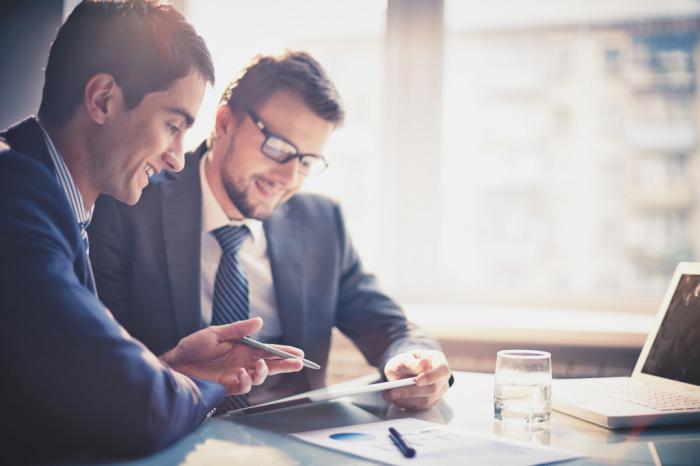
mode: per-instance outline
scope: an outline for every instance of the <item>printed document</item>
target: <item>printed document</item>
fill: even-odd
[[[462,464],[468,459],[469,464],[486,465],[494,465],[525,466],[562,461],[583,456],[564,450],[527,444],[491,435],[485,435],[457,429],[444,425],[411,418],[394,420],[298,433],[292,435],[308,443],[344,452],[353,455],[393,465],[420,465],[433,466],[438,464],[442,466]],[[387,429],[393,426],[416,451],[415,458],[405,458],[391,440]]]

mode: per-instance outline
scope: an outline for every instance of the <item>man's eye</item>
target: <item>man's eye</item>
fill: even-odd
[[[169,123],[167,123],[167,126],[171,134],[175,135],[179,133],[180,131],[179,127],[173,124]]]
[[[309,168],[313,163],[314,161],[313,157],[307,157],[301,157],[300,160],[301,165],[305,168]]]

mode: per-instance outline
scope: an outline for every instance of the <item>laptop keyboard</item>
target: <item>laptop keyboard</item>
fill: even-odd
[[[608,395],[622,400],[657,410],[668,412],[700,411],[700,397],[696,398],[673,392],[663,391],[629,379],[603,381],[598,379],[595,384],[589,383],[582,383],[579,387],[586,390]]]

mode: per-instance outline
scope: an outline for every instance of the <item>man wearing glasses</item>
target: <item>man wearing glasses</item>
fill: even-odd
[[[406,320],[399,306],[381,292],[373,276],[365,273],[348,236],[339,205],[318,195],[297,194],[306,178],[322,172],[328,164],[321,154],[330,135],[343,121],[344,113],[337,91],[319,64],[305,52],[288,52],[280,56],[258,56],[224,92],[211,137],[187,157],[184,171],[154,177],[138,205],[130,208],[106,197],[98,201],[91,232],[91,253],[98,291],[119,321],[157,355],[174,346],[181,338],[206,326],[256,316],[263,317],[264,325],[256,338],[265,342],[290,344],[304,349],[307,358],[319,363],[324,369],[270,378],[247,398],[228,399],[221,412],[324,386],[332,329],[334,325],[357,344],[367,360],[391,380],[420,373],[416,386],[391,390],[386,396],[400,407],[417,409],[433,407],[447,390],[451,372],[438,344]]]

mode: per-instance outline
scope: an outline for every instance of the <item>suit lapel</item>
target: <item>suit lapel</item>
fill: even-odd
[[[305,347],[306,304],[307,299],[304,284],[303,248],[301,226],[298,220],[287,215],[289,205],[283,205],[278,210],[265,224],[265,230],[278,311],[286,343],[298,347]]]
[[[201,207],[201,190],[199,174],[199,162],[202,154],[201,147],[187,156],[186,165],[182,172],[167,174],[162,186],[162,222],[167,265],[174,311],[180,339],[201,327],[201,311],[200,307],[201,233],[202,216]]]
[[[56,170],[44,138],[44,134],[36,118],[29,117],[0,134],[0,138],[4,139],[13,149],[41,163],[55,175]],[[82,283],[93,293],[97,293],[89,257],[84,247],[77,248],[77,254],[74,271]],[[61,192],[65,191],[56,177],[56,182]],[[81,237],[76,219],[75,227],[78,237]],[[70,205],[66,197],[67,210],[71,210]]]

